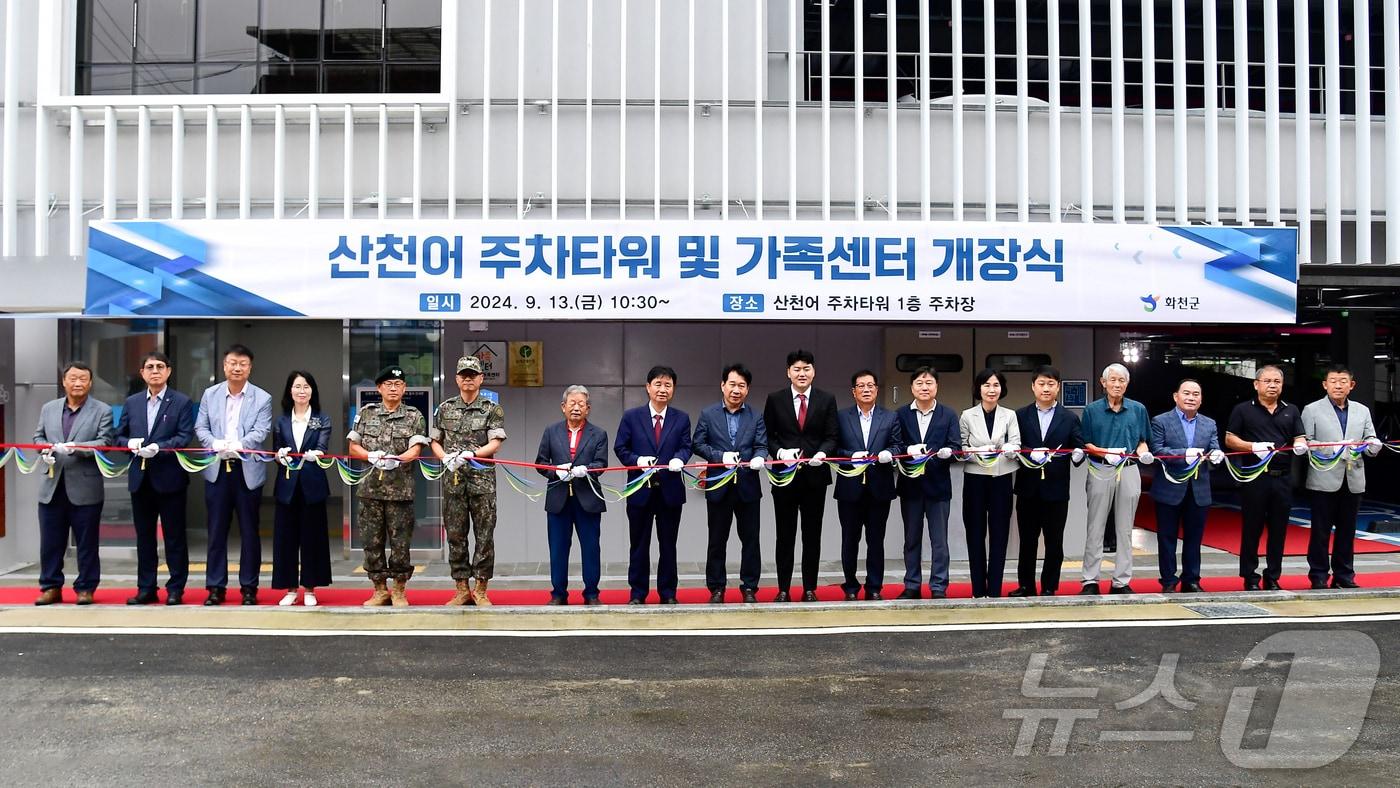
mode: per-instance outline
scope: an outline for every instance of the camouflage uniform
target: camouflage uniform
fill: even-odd
[[[488,580],[494,576],[494,531],[496,523],[496,489],[494,464],[483,470],[471,469],[469,465],[455,472],[447,472],[442,476],[443,514],[449,549],[449,562],[452,578],[459,581],[471,579]],[[440,443],[446,453],[461,451],[478,451],[493,439],[506,440],[503,408],[479,395],[470,405],[457,396],[444,401],[436,411],[431,439]],[[469,533],[474,533],[475,545],[471,561],[467,562]]]
[[[364,567],[370,580],[379,584],[387,580],[407,581],[414,570],[409,556],[414,522],[414,464],[409,463],[392,470],[373,470],[359,487],[357,495],[357,521],[364,552]],[[358,442],[367,452],[384,451],[386,456],[403,454],[414,444],[427,445],[425,417],[416,408],[403,404],[393,412],[385,410],[381,404],[375,403],[364,406],[346,440]],[[385,553],[387,539],[389,558],[386,566]]]

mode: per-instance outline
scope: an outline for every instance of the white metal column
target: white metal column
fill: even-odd
[[[1370,0],[1354,0],[1353,32],[1355,75],[1355,116],[1354,129],[1355,167],[1355,262],[1359,264],[1373,263],[1371,236],[1371,194],[1372,188],[1370,42],[1369,10]],[[1392,4],[1398,0],[1389,0]]]

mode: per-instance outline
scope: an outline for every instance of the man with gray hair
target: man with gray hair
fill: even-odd
[[[1151,434],[1148,412],[1141,403],[1125,397],[1130,375],[1125,365],[1114,363],[1104,368],[1100,382],[1106,395],[1089,404],[1082,415],[1082,433],[1085,450],[1092,458],[1086,483],[1088,495],[1082,594],[1101,594],[1099,582],[1106,523],[1112,515],[1118,540],[1110,593],[1121,594],[1133,593],[1129,585],[1132,575],[1132,527],[1141,489],[1140,468],[1125,461],[1134,455],[1142,465],[1151,463],[1153,458],[1147,447]]]
[[[569,557],[574,533],[578,534],[584,583],[583,600],[584,605],[600,605],[598,587],[601,575],[600,534],[601,515],[607,508],[589,474],[607,466],[608,438],[606,431],[587,421],[590,411],[589,392],[585,386],[573,385],[564,390],[560,407],[565,419],[547,427],[542,436],[536,460],[540,472],[548,481],[545,503],[552,586],[550,605],[568,605],[567,587]]]

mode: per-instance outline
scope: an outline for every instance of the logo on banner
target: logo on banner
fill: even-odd
[[[1139,298],[1144,304],[1143,311],[1150,313],[1155,311],[1157,307],[1157,298],[1151,294]]]

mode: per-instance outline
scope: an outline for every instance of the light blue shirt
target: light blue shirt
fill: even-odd
[[[725,407],[726,424],[731,446],[737,447],[737,437],[740,424],[740,417],[744,410],[748,407],[746,402],[736,411],[732,411]]]
[[[1196,416],[1188,419],[1184,413],[1180,408],[1176,408],[1175,410],[1181,423],[1186,439],[1186,448],[1193,446],[1196,423]]]
[[[153,394],[148,390],[148,396],[146,405],[147,425],[147,435],[149,436],[154,430],[154,422],[161,405],[169,390],[167,386],[161,390],[158,394]]]
[[[1042,440],[1048,433],[1054,416],[1056,405],[1052,404],[1049,409],[1041,409],[1037,404],[1037,414]]]

